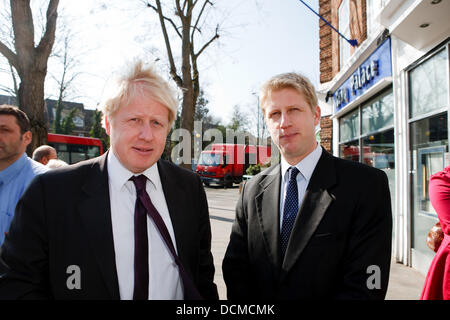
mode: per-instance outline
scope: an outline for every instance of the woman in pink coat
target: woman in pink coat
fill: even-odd
[[[444,234],[444,238],[430,266],[426,279],[423,291],[421,297],[422,300],[450,300],[450,165],[443,170],[431,176],[429,186],[429,194],[431,202],[438,216],[442,230]]]

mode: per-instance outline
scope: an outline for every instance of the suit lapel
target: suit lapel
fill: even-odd
[[[327,189],[336,183],[336,174],[331,155],[323,150],[307,188],[303,201],[296,218],[286,252],[282,267],[281,282],[293,266],[303,251],[311,237],[317,228],[330,204],[333,200]]]
[[[191,275],[191,271],[188,262],[188,249],[190,244],[187,244],[184,240],[189,238],[188,233],[190,232],[189,227],[191,224],[189,215],[183,213],[192,209],[190,208],[186,208],[186,204],[190,202],[187,195],[179,186],[179,177],[174,176],[167,164],[163,160],[159,160],[157,163],[163,190],[170,216],[175,237],[175,245],[177,249],[177,253],[189,275]]]
[[[281,178],[280,177],[280,172],[281,168],[279,164],[268,170],[266,178],[260,182],[261,192],[255,197],[256,206],[261,230],[264,236],[263,239],[268,254],[274,267],[276,267],[277,271],[280,266],[280,251],[279,240],[280,234],[279,211],[280,185]]]
[[[82,189],[86,196],[80,199],[78,209],[81,217],[91,246],[97,259],[100,271],[107,287],[111,295],[112,299],[120,299],[115,259],[114,244],[112,229],[108,176],[106,162],[108,151],[95,162],[94,161],[87,175],[86,181]]]

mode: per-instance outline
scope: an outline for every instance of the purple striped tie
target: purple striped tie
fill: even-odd
[[[145,189],[147,179],[143,174],[138,176],[134,176],[130,178],[135,184],[137,192],[137,197],[135,211],[135,216],[138,209],[144,212],[144,216],[147,212],[154,222],[171,253],[178,267],[181,279],[182,279],[184,290],[184,298],[187,300],[198,300],[202,299],[193,282],[186,272],[176,252],[169,233],[160,215],[152,203],[148,194]],[[145,264],[147,267],[147,293],[148,291],[148,247],[147,250],[147,263]],[[135,274],[136,272],[136,253],[135,251]],[[136,292],[136,281],[135,283],[135,294]],[[147,236],[147,231],[145,231],[145,236]],[[138,261],[142,261],[140,256]],[[135,282],[136,280],[136,273],[135,275]],[[145,226],[146,228],[146,221]]]

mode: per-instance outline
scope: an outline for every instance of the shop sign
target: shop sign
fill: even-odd
[[[392,76],[391,59],[391,51],[390,38],[387,38],[356,70],[333,94],[335,109],[335,113],[339,111],[358,97],[362,95],[371,87],[379,81],[384,78]]]

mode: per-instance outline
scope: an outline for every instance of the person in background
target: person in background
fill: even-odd
[[[30,130],[30,122],[26,114],[17,107],[9,105],[0,105],[0,245],[3,243],[6,232],[7,232],[14,214],[17,202],[31,181],[35,176],[48,170],[45,166],[29,158],[25,153],[26,149],[32,138],[32,134]]]
[[[159,300],[218,300],[217,288],[213,281],[215,272],[211,247],[211,229],[206,195],[201,180],[197,174],[160,159],[166,143],[166,139],[177,112],[178,100],[167,82],[152,68],[137,60],[110,88],[103,105],[104,125],[111,142],[111,149],[101,156],[40,175],[31,184],[18,203],[16,213],[5,241],[0,249],[0,299],[6,299]]]
[[[51,169],[54,169],[64,167],[69,165],[64,161],[60,159],[51,159],[47,162],[46,166]]]
[[[442,241],[429,268],[420,300],[450,300],[450,166],[447,166],[441,171],[432,175],[429,182],[429,195],[431,203],[437,214],[444,236]]]
[[[47,145],[41,145],[33,151],[32,158],[36,161],[41,163],[46,166],[50,159],[57,159],[57,153],[55,149],[51,146]]]
[[[390,195],[387,176],[383,171],[356,162],[344,160],[333,156],[324,150],[316,140],[315,128],[320,120],[320,111],[314,87],[307,78],[294,72],[273,77],[263,85],[260,95],[260,105],[272,140],[280,150],[281,162],[260,173],[245,183],[236,207],[236,215],[222,267],[227,290],[227,296],[229,300],[345,299],[384,299],[387,290],[390,268],[392,220]]]

